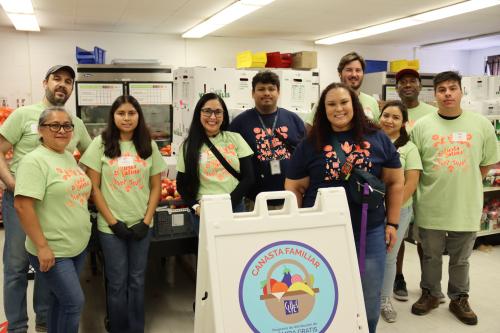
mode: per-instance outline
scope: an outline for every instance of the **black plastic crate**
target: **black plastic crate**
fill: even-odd
[[[191,220],[189,208],[179,208],[157,207],[154,217],[154,235],[157,237],[163,237],[168,236],[172,238],[191,236],[194,232],[193,225]]]

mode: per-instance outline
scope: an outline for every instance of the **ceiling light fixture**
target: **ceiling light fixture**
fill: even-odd
[[[319,44],[330,45],[383,33],[409,27],[450,17],[490,7],[500,5],[500,0],[471,0],[415,15],[373,26],[321,39],[315,41],[315,44]]]
[[[40,31],[40,29],[36,18],[34,14],[33,6],[31,0],[0,0],[0,3],[9,18],[13,24],[16,30],[29,31]]]
[[[40,29],[36,18],[34,14],[15,14],[7,13],[8,16],[14,25],[14,26],[16,30],[27,31],[40,31]]]
[[[232,22],[233,22],[246,15],[265,6],[274,1],[275,0],[240,0],[232,4],[189,30],[182,35],[183,38],[200,38]]]

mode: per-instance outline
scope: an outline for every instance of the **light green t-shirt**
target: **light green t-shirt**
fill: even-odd
[[[479,223],[483,206],[483,193],[482,178],[479,167],[493,164],[498,161],[497,152],[497,141],[493,126],[485,117],[473,112],[464,111],[459,117],[453,120],[447,120],[440,117],[437,113],[426,116],[418,121],[412,131],[412,140],[418,148],[421,157],[423,168],[415,199],[415,221],[422,228],[438,230],[471,232],[479,230]]]
[[[40,146],[24,156],[18,167],[15,191],[15,195],[21,195],[35,199],[35,211],[44,235],[56,258],[64,258],[73,257],[81,253],[87,247],[91,232],[91,226],[87,203],[91,189],[91,181],[78,166],[71,153],[67,151],[61,154],[53,151],[43,146]],[[25,243],[27,251],[33,255],[37,256],[37,248],[28,236]]]
[[[361,92],[359,95],[359,99],[368,118],[378,122],[380,112],[378,104],[376,100],[372,97],[368,95]],[[316,102],[311,111],[307,116],[305,120],[305,123],[312,126],[315,114],[317,110],[317,104]]]
[[[26,106],[16,109],[6,120],[0,128],[0,134],[13,145],[13,158],[10,167],[11,174],[15,175],[19,162],[25,155],[33,150],[40,145],[38,130],[38,121],[41,114],[48,106],[41,102],[36,104]],[[90,144],[91,139],[81,119],[72,115],[72,121],[75,126],[71,140],[66,149],[72,154],[78,146],[79,152],[84,152]]]
[[[240,182],[228,172],[211,151],[209,147],[203,144],[200,150],[199,171],[200,181],[200,185],[197,199],[199,199],[205,194],[216,194],[231,193]],[[221,154],[238,173],[240,169],[239,158],[247,157],[253,154],[253,151],[239,133],[224,131],[215,137],[209,139]],[[182,145],[177,158],[177,171],[185,173],[185,164],[183,152],[183,147]]]
[[[400,159],[402,166],[403,170],[422,170],[422,164],[418,150],[414,143],[409,140],[404,146],[397,148],[400,155]],[[402,208],[409,207],[413,202],[413,198],[411,197],[403,204]]]
[[[166,169],[166,165],[161,155],[155,142],[152,140],[152,154],[144,161],[137,153],[133,141],[120,141],[120,146],[121,156],[116,158],[111,159],[104,155],[104,147],[101,135],[97,136],[92,142],[79,161],[81,163],[101,174],[101,183],[100,188],[107,205],[114,217],[118,220],[126,223],[128,227],[132,226],[140,222],[144,217],[146,212],[150,194],[150,177],[158,174]],[[112,233],[112,232],[103,216],[99,212],[98,217],[98,230],[105,233]]]
[[[408,132],[409,133],[415,125],[416,121],[427,115],[431,114],[436,113],[438,109],[435,107],[424,102],[420,101],[418,106],[414,108],[409,108],[408,110],[408,114],[409,120],[407,125],[406,128]]]

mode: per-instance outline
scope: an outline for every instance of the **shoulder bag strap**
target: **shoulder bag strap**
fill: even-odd
[[[227,161],[213,144],[208,137],[205,137],[205,142],[210,149],[214,155],[228,172],[234,177],[238,180],[241,180],[241,176]]]

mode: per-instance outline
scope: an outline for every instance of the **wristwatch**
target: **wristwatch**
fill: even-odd
[[[399,227],[399,225],[397,224],[387,222],[386,225],[387,226],[391,226],[395,228],[397,231]]]

